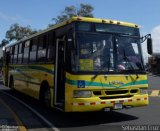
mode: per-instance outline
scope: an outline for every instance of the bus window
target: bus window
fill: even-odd
[[[13,62],[13,63],[17,63],[17,59],[18,49],[18,45],[15,45],[14,55]]]
[[[46,61],[46,53],[47,39],[47,35],[42,35],[44,36],[40,36],[39,40],[38,51],[38,57],[37,58],[39,62],[43,62]]]
[[[18,63],[20,64],[22,61],[22,44],[23,43],[19,44],[18,55]]]
[[[113,56],[112,47],[112,37],[111,35],[95,34],[84,33],[80,33],[78,34],[77,35],[77,42],[79,50],[79,56],[74,58],[76,60],[72,60],[72,62],[75,61],[72,66],[73,70],[80,71],[90,71],[94,72],[99,71],[113,71],[113,64],[112,54]],[[77,63],[78,61],[77,67],[75,67],[75,62]]]
[[[30,48],[30,60],[28,61],[32,62],[36,61],[37,47],[38,39],[36,38],[32,40],[31,39]]]
[[[23,63],[27,63],[28,61],[29,51],[30,41],[26,41],[24,44],[24,50],[23,59]]]
[[[47,58],[49,62],[53,62],[54,60],[55,52],[54,48],[55,48],[54,44],[55,46],[54,33],[52,32],[50,32],[48,36],[49,36],[48,40],[49,39],[48,51]]]
[[[9,46],[6,50],[6,52],[10,52],[10,48]]]
[[[13,63],[14,56],[14,52],[15,48],[13,45],[11,48],[11,63]]]
[[[91,29],[91,24],[90,23],[80,22],[79,24],[78,22],[77,30],[80,31],[90,31]]]

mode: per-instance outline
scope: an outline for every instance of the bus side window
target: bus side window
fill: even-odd
[[[19,44],[18,55],[18,60],[17,60],[20,65],[22,61],[22,54],[23,56],[22,52],[23,54],[22,49],[22,43]]]
[[[17,57],[18,49],[18,45],[16,45],[14,46],[15,50],[14,48],[14,54],[13,63],[17,63]]]
[[[14,47],[13,45],[10,49],[10,63],[12,64],[13,63],[14,53]]]
[[[30,56],[29,61],[31,62],[35,62],[36,60],[37,52],[37,48],[38,40],[39,39],[35,38],[31,40],[30,43],[30,54],[29,58]]]
[[[23,59],[23,63],[28,63],[29,51],[30,41],[26,41],[24,44],[24,50]]]
[[[41,35],[39,38],[38,52],[38,54],[37,58],[38,62],[46,62],[46,49],[48,42],[48,38],[46,33],[45,35]]]
[[[54,32],[49,32],[49,35],[48,33],[49,39],[48,37],[49,41],[48,48],[47,58],[48,62],[54,62],[55,52],[55,45]]]

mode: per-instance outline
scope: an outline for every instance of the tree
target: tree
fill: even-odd
[[[83,4],[81,3],[79,8],[76,8],[76,7],[72,5],[73,6],[69,6],[65,7],[64,11],[59,15],[55,18],[51,19],[55,21],[55,24],[62,22],[69,19],[74,16],[89,17],[94,17],[92,11],[93,13],[94,7],[92,5],[88,4]],[[48,25],[50,26],[54,25],[52,24]]]
[[[8,44],[10,42],[8,40],[4,39],[1,41],[0,47],[2,47]]]
[[[80,4],[80,8],[77,13],[79,15],[77,16],[90,17],[94,17],[92,12],[94,9],[92,5],[88,4]]]
[[[35,33],[37,33],[37,31],[35,30],[33,30],[29,27],[31,26],[27,26],[25,27],[21,26],[17,23],[12,25],[11,26],[7,32],[6,33],[6,38],[8,41],[12,41],[16,40],[17,41],[21,39],[26,37]]]

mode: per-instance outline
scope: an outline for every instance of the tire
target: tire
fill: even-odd
[[[14,90],[14,81],[12,76],[10,79],[9,88],[12,90]]]
[[[45,106],[49,108],[50,106],[51,108],[51,94],[49,88],[48,88],[44,91],[43,98],[43,102]]]

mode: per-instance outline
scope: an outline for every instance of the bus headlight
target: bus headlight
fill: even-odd
[[[146,89],[140,89],[140,93],[143,94],[147,94],[148,93]]]
[[[91,93],[92,95],[91,91],[83,91],[79,90],[81,91],[74,91],[73,93],[73,97],[76,98],[86,98],[91,97]]]

